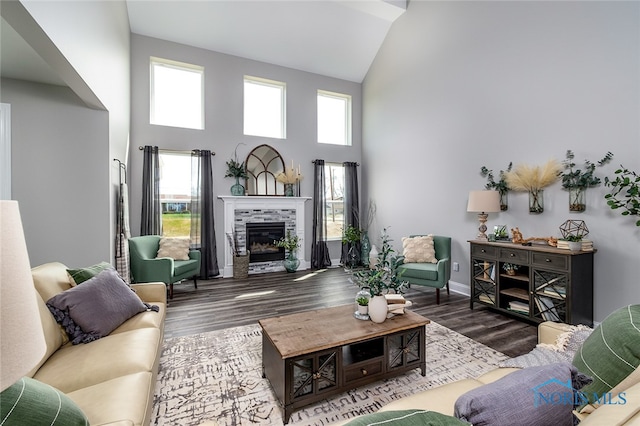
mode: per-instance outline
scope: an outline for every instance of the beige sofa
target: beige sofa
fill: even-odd
[[[495,381],[519,369],[513,368],[499,368],[473,379],[465,379],[417,393],[397,400],[381,408],[379,412],[416,409],[433,411],[452,416],[454,415],[454,406],[457,399],[463,394],[471,390]],[[635,383],[640,370],[636,369],[629,378],[611,391],[614,396],[623,391],[625,403],[616,404],[620,400],[616,395],[611,404],[601,405],[590,414],[579,415],[582,419],[579,425],[586,426],[640,425],[640,383]],[[544,322],[538,326],[538,339],[539,343],[555,344],[557,336],[568,330],[568,325],[551,322]],[[344,425],[350,421],[344,421],[334,425]]]
[[[159,307],[159,312],[149,311],[140,313],[129,319],[108,335],[90,343],[73,345],[69,342],[65,332],[56,322],[45,303],[53,296],[72,287],[65,266],[60,263],[48,263],[32,269],[34,284],[39,296],[38,300],[47,347],[46,353],[39,365],[35,367],[30,376],[62,391],[74,401],[86,415],[91,425],[149,425],[151,418],[153,397],[162,345],[166,307],[166,289],[164,283],[135,284],[131,286],[143,301]]]

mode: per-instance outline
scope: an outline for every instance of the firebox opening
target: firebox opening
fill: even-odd
[[[250,251],[250,262],[263,262],[281,260],[285,259],[285,252],[284,248],[279,248],[273,242],[279,240],[285,235],[285,222],[257,222],[255,223],[246,223],[247,242],[247,246]]]

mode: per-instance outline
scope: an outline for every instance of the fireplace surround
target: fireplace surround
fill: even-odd
[[[312,198],[308,197],[257,196],[219,196],[224,205],[224,234],[236,232],[239,249],[243,252],[247,246],[247,223],[283,222],[285,227],[284,232],[290,231],[293,235],[297,235],[300,241],[300,247],[297,252],[300,263],[298,270],[309,269],[309,264],[306,259],[305,224],[305,202]],[[283,271],[282,260],[268,260],[256,262],[252,260],[249,266],[249,274]],[[224,265],[222,269],[223,277],[233,277],[233,253],[227,239],[225,238]]]

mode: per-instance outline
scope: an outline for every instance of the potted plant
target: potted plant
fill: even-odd
[[[397,272],[397,268],[401,261],[394,254],[395,252],[390,244],[391,240],[385,227],[381,235],[381,241],[382,243],[375,266],[369,269],[365,269],[354,272],[352,276],[352,281],[362,289],[367,289],[372,297],[369,301],[368,308],[368,312],[370,317],[373,322],[380,323],[386,319],[387,313],[387,302],[383,294],[392,291],[395,293],[402,293],[407,283],[401,280]]]
[[[244,186],[240,184],[239,179],[242,178],[246,179],[248,175],[246,171],[244,162],[239,162],[237,156],[237,146],[233,158],[226,162],[227,167],[227,171],[224,177],[231,177],[235,178],[235,184],[231,188],[231,194],[235,196],[240,196],[245,195],[245,190]]]
[[[300,241],[298,235],[292,235],[290,230],[287,230],[285,236],[278,240],[274,240],[274,243],[277,247],[286,249],[287,255],[284,261],[283,260],[283,265],[288,272],[295,272],[300,264],[300,261],[297,257],[297,250],[300,246]]]
[[[502,212],[508,210],[508,193],[510,189],[506,181],[505,177],[505,173],[510,172],[512,168],[512,162],[510,162],[506,171],[500,170],[499,175],[499,179],[496,183],[494,176],[493,171],[484,166],[481,167],[481,175],[487,178],[487,183],[485,186],[486,189],[492,189],[498,191],[500,195],[500,208]]]
[[[358,304],[358,313],[362,315],[366,315],[368,314],[368,310],[369,298],[362,296],[361,296],[356,299],[356,303]]]
[[[511,263],[504,263],[502,267],[502,268],[507,274],[512,276],[516,274],[516,272],[519,268],[519,266]]]
[[[561,173],[561,166],[556,160],[552,159],[542,166],[531,166],[523,164],[516,165],[513,171],[505,172],[505,181],[510,189],[516,191],[527,191],[529,194],[529,213],[542,213],[544,210],[543,193],[543,189],[557,181]]]
[[[360,240],[362,234],[360,229],[351,225],[349,225],[344,229],[342,239],[343,244],[346,244],[348,248],[346,264],[351,268],[355,267],[359,262],[360,258],[358,250],[357,244]]]
[[[580,251],[582,248],[582,235],[566,235],[561,239],[567,242],[569,250],[572,251]]]
[[[562,183],[562,187],[569,191],[569,211],[581,212],[586,209],[585,196],[585,192],[588,187],[593,187],[599,185],[601,181],[594,173],[596,166],[600,167],[606,164],[613,158],[613,154],[609,152],[600,160],[596,164],[586,159],[584,169],[578,169],[574,161],[575,155],[571,150],[567,150],[566,154],[566,158],[563,162],[564,167],[564,171],[561,175]]]
[[[621,168],[615,171],[616,176],[613,180],[605,176],[605,185],[611,188],[611,193],[604,195],[609,207],[614,210],[622,209],[621,215],[626,216],[640,216],[640,176],[634,171],[628,170],[621,165]],[[640,219],[635,222],[636,226],[640,226]]]

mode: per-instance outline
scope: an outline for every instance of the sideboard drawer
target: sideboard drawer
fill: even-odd
[[[501,248],[499,256],[501,260],[509,262],[513,262],[528,263],[529,259],[529,252],[524,250],[520,250],[505,248]]]
[[[474,256],[488,257],[495,258],[497,255],[497,248],[495,247],[488,246],[484,246],[472,244],[471,247],[471,254]]]
[[[567,270],[569,265],[569,256],[552,254],[544,253],[532,253],[532,263],[537,266],[562,270]]]
[[[377,359],[369,361],[363,363],[359,363],[356,367],[355,365],[344,369],[344,377],[345,383],[347,383],[361,379],[367,376],[378,374],[382,372],[383,363],[383,359],[379,358],[375,358]]]

